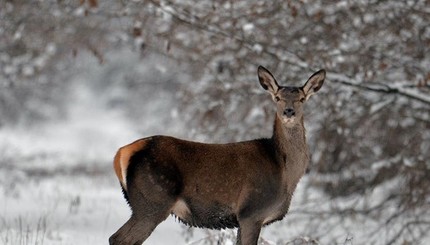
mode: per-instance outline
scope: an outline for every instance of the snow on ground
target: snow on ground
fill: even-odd
[[[19,241],[24,238],[25,244],[106,244],[108,237],[113,233],[128,219],[130,212],[128,207],[123,198],[115,177],[111,174],[101,173],[97,174],[71,175],[58,174],[48,177],[21,178],[13,188],[13,191],[1,190],[3,200],[0,208],[1,220],[0,244],[23,244]],[[181,235],[182,229],[180,224],[176,224],[172,217],[159,226],[148,241],[148,244],[174,244],[178,242],[183,245],[185,242]]]

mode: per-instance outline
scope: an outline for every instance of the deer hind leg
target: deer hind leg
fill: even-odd
[[[261,224],[257,222],[249,220],[245,221],[239,221],[239,223],[240,227],[238,228],[236,245],[257,245],[261,228]]]
[[[142,244],[150,235],[157,226],[169,216],[171,203],[173,203],[167,198],[162,198],[166,201],[164,203],[160,203],[157,201],[152,200],[151,196],[146,195],[136,188],[130,188],[128,194],[130,198],[130,205],[132,209],[132,214],[130,219],[114,234],[109,238],[110,245],[133,245]]]
[[[153,231],[158,225],[160,223],[166,219],[170,213],[171,206],[173,202],[168,201],[164,204],[156,203],[142,197],[139,201],[137,205],[139,205],[138,207],[134,207],[133,203],[131,203],[132,207],[133,213],[130,219],[114,234],[109,238],[110,245],[129,245],[142,244],[150,235]],[[133,200],[137,200],[134,197]]]
[[[132,216],[109,240],[111,245],[123,244],[127,245],[142,244],[150,235],[157,225],[166,219],[169,215],[175,203],[182,188],[182,180],[176,167],[172,165],[163,165],[159,164],[155,161],[150,161],[142,159],[138,156],[134,158],[137,162],[129,164],[127,183],[127,194],[132,211]]]
[[[153,225],[137,218],[133,215],[118,231],[109,238],[109,245],[121,245],[119,244],[129,245],[142,244],[145,239],[150,235],[152,231],[158,224]]]

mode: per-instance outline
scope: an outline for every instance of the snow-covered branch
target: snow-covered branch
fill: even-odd
[[[360,82],[355,79],[349,77],[345,75],[336,73],[331,73],[329,72],[327,76],[329,81],[361,89],[380,93],[395,94],[401,95],[420,102],[430,105],[430,93],[425,94],[420,92],[418,88],[412,88],[404,86],[399,83],[392,83],[395,85],[389,85],[381,83],[365,83],[361,81]]]

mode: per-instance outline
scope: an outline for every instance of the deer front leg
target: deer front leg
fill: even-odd
[[[261,229],[261,225],[260,222],[256,222],[253,220],[249,220],[245,221],[239,221],[239,226],[237,234],[237,240],[236,245],[257,245]]]

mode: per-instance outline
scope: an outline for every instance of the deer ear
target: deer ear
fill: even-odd
[[[325,77],[326,73],[325,70],[319,70],[311,76],[302,88],[306,97],[306,100],[308,100],[310,96],[317,92],[322,87]]]
[[[263,66],[259,66],[258,69],[258,75],[259,81],[261,85],[264,89],[268,91],[273,95],[274,95],[278,92],[279,88],[279,86],[276,81],[272,74],[265,68]]]

